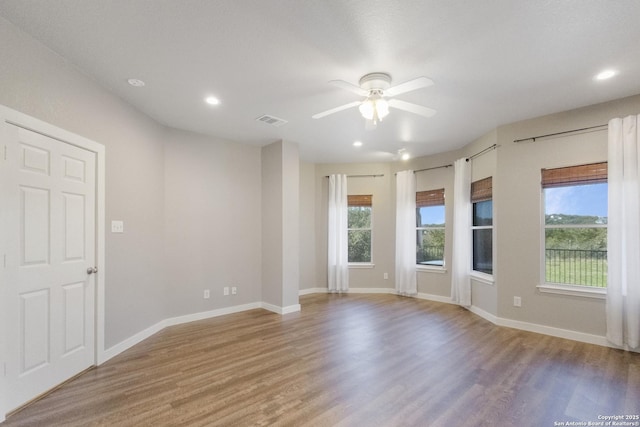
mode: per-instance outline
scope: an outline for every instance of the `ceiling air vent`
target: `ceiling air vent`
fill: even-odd
[[[269,115],[264,114],[256,119],[256,120],[273,126],[278,127],[282,126],[289,122],[286,121],[286,120]]]

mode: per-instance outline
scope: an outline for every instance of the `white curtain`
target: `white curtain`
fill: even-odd
[[[639,175],[640,151],[638,146],[640,142],[640,116],[628,116],[623,119],[617,118],[609,121],[608,152],[608,280],[606,308],[607,330],[607,339],[618,346],[628,345],[631,349],[640,347],[640,193]]]
[[[464,158],[454,161],[454,191],[453,198],[454,202],[453,211],[452,274],[451,297],[454,303],[467,307],[471,306],[471,286],[470,282],[471,262],[471,203],[470,199],[471,179],[470,163]]]
[[[328,228],[328,288],[330,292],[347,292],[349,287],[348,262],[348,216],[347,193],[347,176],[343,174],[329,175]]]
[[[416,270],[416,184],[414,172],[412,170],[397,172],[396,179],[396,253],[395,257],[396,265],[395,269],[396,289],[397,293],[404,295],[417,295]]]

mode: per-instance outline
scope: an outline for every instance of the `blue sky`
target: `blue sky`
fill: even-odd
[[[429,207],[424,207],[420,208],[420,212],[421,218],[423,224],[445,224],[445,206],[431,206]]]
[[[575,186],[551,188],[545,189],[545,214],[592,215],[607,217],[607,183]]]

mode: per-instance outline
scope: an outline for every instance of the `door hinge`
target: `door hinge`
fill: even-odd
[[[3,157],[6,162],[7,159],[7,147],[8,146],[4,145],[3,150]]]
[[[6,254],[3,254],[3,268],[6,268],[7,264],[7,258]]]

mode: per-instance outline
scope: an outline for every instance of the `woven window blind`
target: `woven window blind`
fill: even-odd
[[[476,181],[471,184],[471,203],[473,203],[490,200],[492,199],[492,177],[489,177]]]
[[[347,195],[348,207],[372,207],[372,195]]]
[[[434,190],[416,192],[416,206],[417,208],[429,206],[433,206],[444,205],[445,203],[444,189],[438,189]]]
[[[607,162],[589,164],[567,167],[548,169],[542,169],[541,174],[542,188],[548,188],[572,185],[581,185],[607,182],[608,168]]]

